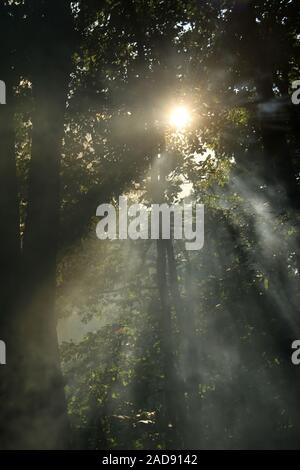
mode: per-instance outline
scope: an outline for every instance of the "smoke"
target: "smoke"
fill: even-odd
[[[261,178],[254,173],[243,175],[233,172],[226,187],[214,189],[216,204],[205,211],[205,242],[203,250],[193,253],[186,253],[182,240],[174,244],[181,305],[176,305],[174,291],[170,290],[174,328],[170,333],[174,337],[176,365],[179,379],[178,386],[187,391],[182,406],[186,416],[185,428],[178,431],[184,435],[186,448],[238,449],[243,448],[296,448],[299,436],[296,369],[291,362],[291,342],[299,337],[298,318],[299,306],[297,253],[298,249],[297,224],[298,216],[290,206],[283,188],[266,186]],[[157,286],[155,244],[150,241],[100,243],[92,238],[81,252],[80,273],[62,290],[60,310],[71,315],[61,319],[59,327],[71,420],[80,431],[76,435],[78,447],[99,448],[129,448],[134,447],[154,448],[161,440],[162,430],[159,418],[162,410],[164,382],[161,367],[159,320],[160,310]],[[185,327],[179,331],[175,318],[180,313]],[[74,259],[78,265],[78,252]]]

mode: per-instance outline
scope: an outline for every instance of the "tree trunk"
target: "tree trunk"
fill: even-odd
[[[19,446],[23,448],[46,449],[59,449],[67,447],[68,431],[68,424],[63,382],[60,366],[56,328],[55,306],[56,262],[59,228],[59,179],[61,148],[64,129],[64,118],[71,63],[71,52],[68,46],[72,29],[70,3],[55,1],[40,6],[41,10],[35,10],[35,14],[40,14],[37,26],[42,38],[41,48],[35,49],[35,61],[32,75],[35,110],[33,118],[32,150],[29,183],[28,209],[23,243],[22,290],[18,307],[20,333],[27,339],[22,363],[24,395],[22,419],[22,429]]]
[[[167,267],[167,251],[166,246],[167,240],[157,240],[157,275],[160,303],[160,329],[162,366],[164,377],[164,392],[163,415],[163,425],[166,435],[166,439],[168,448],[180,448],[180,434],[182,430],[180,428],[181,422],[180,415],[180,411],[182,404],[179,399],[179,390],[180,384],[177,373],[175,363],[174,347],[172,322],[170,301],[168,292],[166,271]]]
[[[22,343],[16,332],[15,301],[18,295],[19,287],[20,246],[19,233],[19,217],[17,193],[16,166],[14,145],[15,141],[13,116],[14,118],[12,84],[13,76],[1,77],[5,79],[7,93],[5,105],[0,105],[0,215],[1,222],[0,241],[0,283],[1,287],[0,306],[1,313],[0,318],[0,338],[6,345],[7,364],[0,367],[0,448],[4,449],[9,447],[14,440],[14,435],[16,427],[14,417],[17,412],[19,398],[19,354],[22,347]]]

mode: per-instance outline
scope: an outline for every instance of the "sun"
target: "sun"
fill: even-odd
[[[178,106],[172,110],[169,117],[169,124],[179,130],[184,128],[190,123],[191,119],[189,111],[185,106]]]

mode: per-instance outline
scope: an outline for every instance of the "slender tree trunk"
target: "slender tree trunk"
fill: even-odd
[[[163,422],[164,429],[166,433],[168,448],[180,448],[180,435],[182,431],[181,427],[180,410],[183,404],[178,400],[180,383],[177,373],[175,362],[173,335],[172,318],[170,302],[167,283],[167,251],[166,246],[167,240],[157,240],[157,274],[160,303],[160,319],[161,353],[163,365],[164,381],[164,399]]]
[[[0,339],[4,341],[6,345],[7,364],[0,367],[0,449],[9,448],[13,441],[16,428],[15,417],[18,411],[19,393],[19,355],[22,348],[22,342],[16,331],[15,304],[19,289],[20,244],[19,235],[19,220],[16,173],[14,123],[14,110],[12,85],[13,79],[12,75],[2,76],[6,84],[6,105],[0,105],[0,217],[1,221],[0,240],[0,283],[1,287],[0,304]]]

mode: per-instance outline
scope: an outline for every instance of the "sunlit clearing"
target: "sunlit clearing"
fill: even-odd
[[[186,107],[182,106],[179,106],[172,110],[170,114],[170,118],[169,119],[170,125],[178,129],[179,130],[184,128],[190,123],[191,119],[191,117],[189,111]]]

